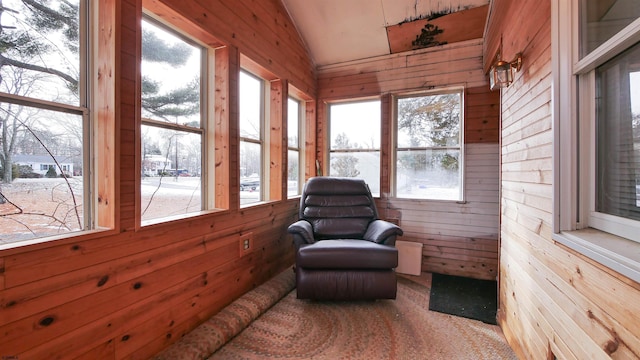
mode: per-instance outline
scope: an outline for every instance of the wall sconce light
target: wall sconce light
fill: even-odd
[[[490,80],[490,89],[493,90],[508,87],[513,81],[514,71],[520,71],[522,66],[522,53],[517,53],[514,59],[509,62],[505,61],[500,58],[500,53],[498,53],[495,59],[497,59],[491,67],[489,72]]]

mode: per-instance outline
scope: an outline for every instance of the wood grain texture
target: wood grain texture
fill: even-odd
[[[207,168],[212,170],[211,158],[213,157],[213,172],[214,176],[209,180],[209,187],[215,191],[213,204],[209,203],[209,208],[215,207],[228,210],[231,206],[230,191],[225,191],[225,189],[230,189],[231,181],[231,176],[230,167],[226,164],[231,160],[230,145],[230,83],[231,75],[237,68],[231,68],[231,60],[236,53],[235,49],[228,47],[224,47],[214,50],[214,81],[215,93],[213,97],[214,107],[214,115],[213,126],[207,127],[209,139],[213,138],[215,150],[212,157],[209,153],[207,157],[208,161]],[[213,134],[209,133],[213,130]]]
[[[415,48],[412,44],[421,33],[426,24],[430,24],[442,32],[433,36],[433,42],[440,44],[450,44],[456,42],[480,38],[483,36],[484,27],[487,19],[488,5],[484,5],[477,7],[455,12],[438,17],[434,19],[421,19],[390,26],[386,27],[391,53],[398,53],[411,50]]]
[[[286,154],[287,144],[286,140],[287,116],[285,107],[287,102],[287,86],[279,80],[270,81],[270,123],[268,124],[269,140],[269,182],[270,186],[269,193],[269,200],[281,200],[286,192],[286,164]]]
[[[386,198],[380,199],[378,205],[380,212],[390,219],[397,219],[404,232],[402,240],[423,243],[422,260],[422,270],[432,272],[490,280],[494,280],[498,272],[499,195],[498,188],[498,144],[468,144],[465,148],[465,191],[466,203],[406,199]]]
[[[520,358],[540,359],[557,357],[563,359],[640,358],[640,335],[637,302],[632,300],[640,297],[640,285],[633,281],[553,241],[552,236],[553,210],[553,154],[552,101],[553,84],[551,50],[551,3],[529,0],[517,2],[498,0],[492,1],[484,48],[485,62],[494,55],[502,40],[505,59],[522,50],[524,59],[522,71],[518,72],[512,85],[502,90],[500,135],[501,147],[501,225],[499,289],[500,306],[498,317],[506,337]]]
[[[271,124],[279,143],[279,155],[283,158],[286,149],[282,134],[286,127],[278,127],[284,118],[288,83],[293,83],[312,105],[307,107],[307,121],[315,121],[316,78],[312,63],[291,21],[279,1],[237,1],[232,5],[222,1],[162,1],[167,7],[159,7],[156,0],[109,0],[100,2],[102,22],[108,25],[99,31],[101,60],[97,63],[100,89],[111,88],[99,102],[100,146],[111,150],[112,158],[102,160],[109,180],[98,191],[114,210],[99,222],[113,229],[106,231],[97,231],[53,241],[2,250],[0,257],[0,357],[107,359],[148,358],[168,345],[245,292],[259,285],[293,263],[293,248],[285,228],[297,218],[298,200],[281,199],[251,207],[239,209],[238,138],[238,76],[242,54],[272,73],[280,85],[271,102],[280,104],[280,110],[272,106]],[[202,42],[217,47],[208,51],[213,71],[211,109],[213,121],[209,123],[216,149],[208,155],[213,173],[211,190],[216,187],[215,204],[225,210],[203,212],[196,216],[145,226],[139,225],[140,45],[142,2],[171,18],[169,22],[195,34]],[[253,233],[253,250],[241,257],[239,253],[239,235]],[[286,185],[282,170],[274,185],[282,193]],[[307,146],[315,149],[315,138],[309,138]]]

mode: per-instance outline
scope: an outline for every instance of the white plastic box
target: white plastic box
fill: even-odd
[[[423,244],[418,242],[396,241],[396,247],[398,251],[398,266],[395,272],[411,275],[421,275],[421,265]]]

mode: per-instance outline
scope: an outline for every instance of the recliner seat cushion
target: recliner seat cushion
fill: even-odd
[[[398,252],[395,247],[377,244],[369,241],[362,240],[342,239],[336,240],[324,240],[311,244],[301,246],[297,254],[296,263],[298,267],[313,269],[369,269],[373,270],[382,269],[389,269],[397,267],[398,263]]]

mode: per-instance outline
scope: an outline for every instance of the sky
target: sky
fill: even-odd
[[[347,134],[351,143],[365,144],[369,145],[373,143],[375,148],[380,148],[381,116],[381,105],[379,100],[370,101],[354,102],[342,104],[332,104],[330,110],[330,125],[331,143],[333,144],[337,136],[343,132]]]
[[[632,114],[640,114],[640,71],[635,72],[630,72],[630,86],[631,102]]]

